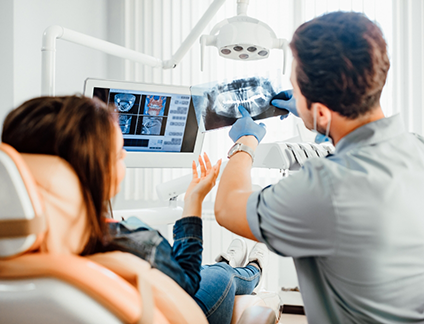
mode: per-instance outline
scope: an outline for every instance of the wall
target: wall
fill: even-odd
[[[13,82],[14,84],[13,65],[14,60],[13,55],[13,46],[14,42],[13,37],[13,0],[3,0],[0,5],[0,38],[1,42],[0,51],[0,95],[2,104],[0,106],[0,130],[1,132],[4,117],[9,109],[13,106]]]
[[[0,53],[2,74],[0,75],[1,93],[3,103],[0,109],[0,119],[2,124],[3,119],[9,110],[26,100],[40,95],[41,81],[41,42],[43,31],[49,26],[55,24],[107,40],[108,32],[108,1],[100,0],[75,0],[71,1],[61,0],[2,0],[0,5],[2,49]],[[57,45],[57,72],[56,91],[58,95],[82,92],[84,80],[88,77],[108,78],[107,66],[108,58],[105,54],[76,45],[58,40]]]
[[[424,1],[420,0],[393,0],[393,33],[394,37],[393,56],[391,62],[391,67],[394,76],[393,109],[394,113],[400,113],[403,119],[406,129],[419,134],[424,135],[424,46]]]

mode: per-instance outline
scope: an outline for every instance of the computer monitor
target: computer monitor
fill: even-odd
[[[88,97],[96,97],[108,104],[114,105],[118,115],[119,122],[124,138],[124,147],[127,151],[126,163],[127,167],[142,168],[166,168],[191,167],[192,161],[197,161],[203,143],[204,135],[199,129],[193,105],[189,87],[151,84],[93,79],[85,80],[84,95]]]

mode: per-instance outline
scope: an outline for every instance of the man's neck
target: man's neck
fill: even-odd
[[[349,119],[335,112],[332,116],[331,125],[331,130],[330,132],[335,146],[342,138],[356,129],[371,122],[376,121],[385,117],[383,112],[380,106],[377,106],[368,113],[355,119]]]

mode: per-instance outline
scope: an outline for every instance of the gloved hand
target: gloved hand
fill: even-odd
[[[241,104],[238,108],[242,116],[242,117],[237,120],[233,125],[229,133],[230,138],[235,142],[241,137],[244,136],[251,135],[255,136],[259,143],[262,140],[266,133],[265,125],[262,123],[258,124],[254,122],[249,113]]]
[[[281,92],[275,96],[271,99],[271,104],[276,107],[281,109],[285,109],[287,110],[296,116],[299,117],[296,106],[296,101],[293,95],[293,90],[289,89],[291,90],[286,90]],[[280,117],[281,120],[285,119],[288,115],[285,115]]]

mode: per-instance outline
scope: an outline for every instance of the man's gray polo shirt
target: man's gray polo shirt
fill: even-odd
[[[247,218],[253,234],[273,251],[281,255],[293,257],[309,324],[344,323],[424,323],[424,143],[414,135],[405,131],[399,116],[394,116],[367,124],[348,134],[337,145],[335,154],[326,158],[309,159],[300,171],[250,196],[247,205]]]

